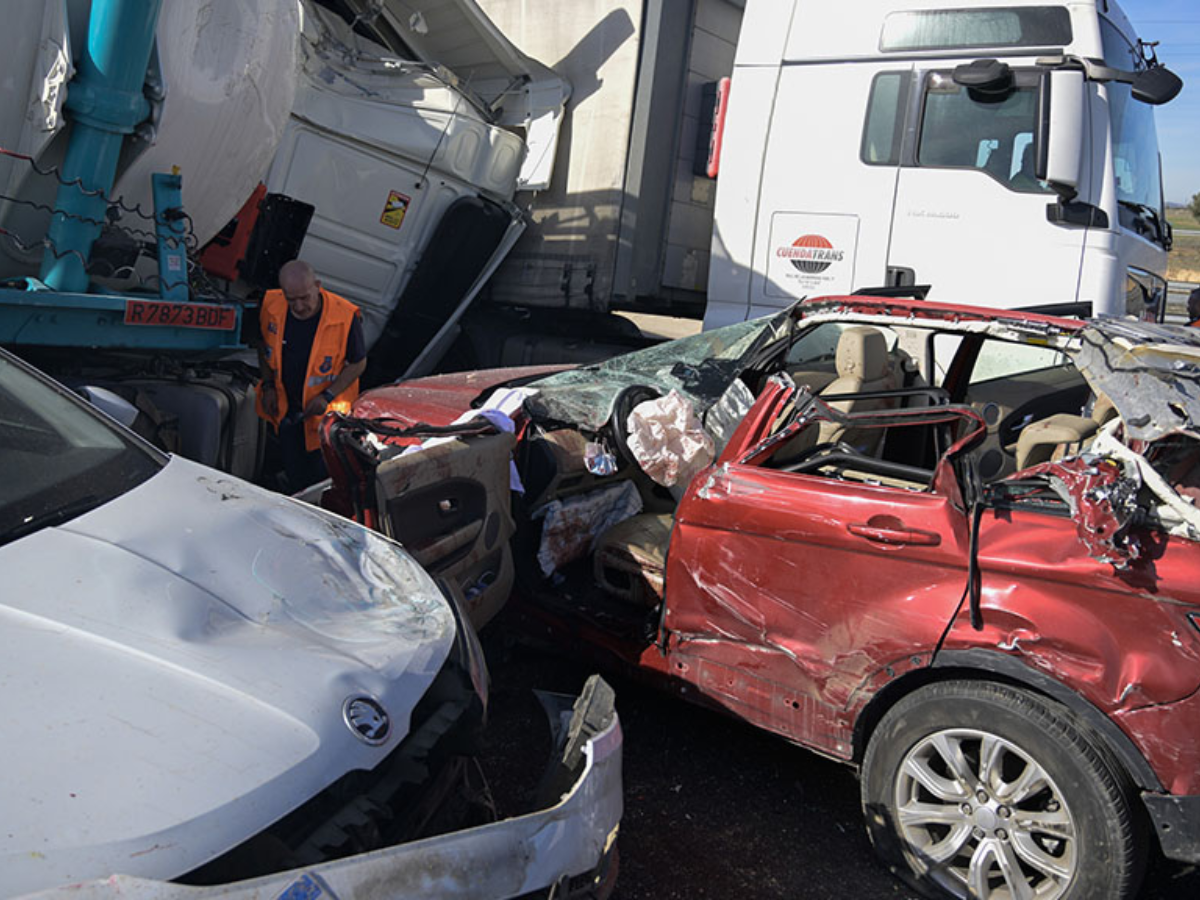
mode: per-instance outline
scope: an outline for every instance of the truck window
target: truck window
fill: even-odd
[[[942,49],[961,49],[1015,47],[1064,47],[1072,41],[1072,31],[1069,14],[1065,7],[1045,7],[938,10],[914,10],[891,13],[884,21],[880,44],[881,51],[888,52]]]
[[[1147,207],[1162,217],[1162,191],[1158,143],[1152,108],[1147,104],[1133,100],[1130,85],[1111,82],[1106,85],[1110,109],[1113,155],[1113,170],[1122,226],[1136,231],[1139,210]],[[1145,67],[1140,55],[1108,19],[1101,18],[1101,31],[1106,65],[1126,70],[1137,70]]]
[[[921,127],[917,155],[918,165],[929,167],[968,168],[981,170],[1013,192],[1046,193],[1049,189],[1034,176],[1035,153],[1033,142],[1037,109],[1037,90],[1031,78],[1018,77],[1016,87],[1004,98],[978,96],[955,83],[948,72],[933,72],[926,77]]]
[[[1169,284],[1161,276],[1135,267],[1129,267],[1126,271],[1126,314],[1145,321],[1161,321],[1160,316],[1165,308]]]
[[[909,86],[911,74],[906,72],[881,72],[873,78],[868,102],[860,153],[861,160],[870,165],[898,165]]]

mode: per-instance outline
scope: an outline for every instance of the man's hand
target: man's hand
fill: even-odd
[[[263,407],[269,416],[273,418],[277,416],[279,407],[274,381],[264,379],[260,384],[260,390]]]
[[[318,418],[323,415],[331,400],[326,397],[326,393],[324,392],[313,397],[306,405],[304,409],[304,418]]]
[[[366,357],[357,362],[346,365],[329,386],[306,404],[304,411],[305,418],[322,416],[335,398],[349,387],[366,369]]]

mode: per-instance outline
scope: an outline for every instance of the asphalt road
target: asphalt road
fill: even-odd
[[[614,900],[724,900],[749,896],[761,900],[842,900],[849,898],[918,899],[916,895],[875,860],[861,821],[858,782],[853,771],[744,724],[628,681],[612,677],[624,734],[625,811],[620,836],[620,871]],[[489,774],[502,811],[513,811],[511,791],[535,778],[528,752],[530,736],[538,727],[548,735],[531,692],[535,688],[577,693],[590,670],[578,661],[516,644],[498,626],[490,626],[484,638],[493,675],[492,724],[506,721],[508,731],[492,738],[525,752]],[[1200,870],[1162,865],[1153,870],[1138,900],[1194,900],[1200,896]]]

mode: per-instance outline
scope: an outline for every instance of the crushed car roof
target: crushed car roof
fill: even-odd
[[[1195,423],[1200,422],[1200,331],[1178,326],[1152,324],[1134,320],[1102,317],[1090,320],[1080,333],[1081,344],[1073,359],[1094,389],[1107,394],[1122,417],[1128,439],[1153,441],[1173,433],[1184,433],[1200,439]]]

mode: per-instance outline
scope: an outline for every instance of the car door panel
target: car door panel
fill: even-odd
[[[668,652],[674,673],[755,723],[838,756],[849,756],[854,713],[877,688],[879,672],[925,664],[962,598],[966,581],[967,517],[944,496],[731,463],[712,472],[701,487],[688,493],[678,510],[667,566],[665,628],[670,636]]]
[[[515,528],[510,510],[510,461],[514,440],[511,434],[500,433],[436,442],[416,452],[396,456],[379,464],[375,472],[376,499],[382,530],[405,546],[433,578],[447,581],[465,597],[468,614],[478,628],[495,616],[507,598],[515,576],[509,540]]]

